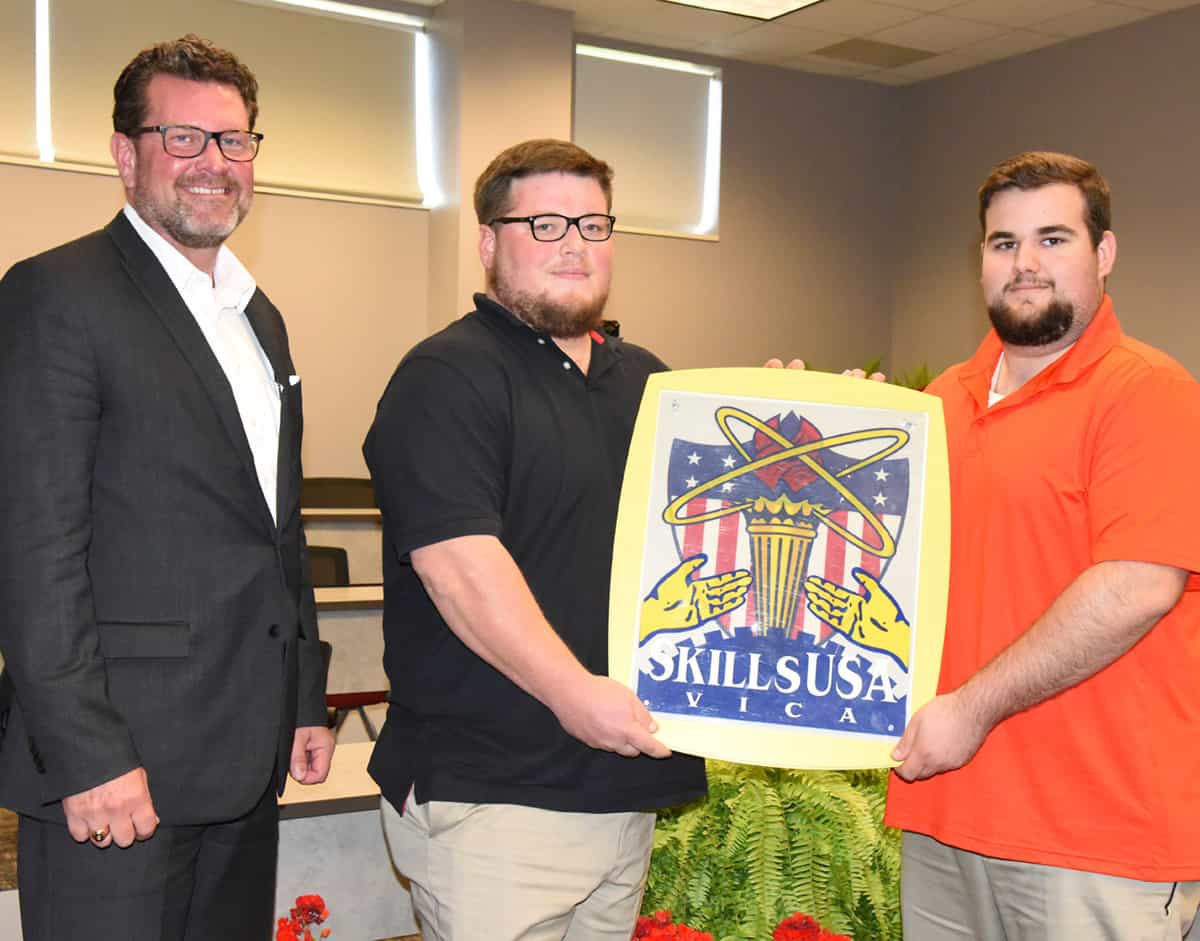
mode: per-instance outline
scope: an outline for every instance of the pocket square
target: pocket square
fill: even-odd
[[[295,386],[300,383],[300,379],[299,375],[292,374],[288,378],[288,382],[289,386]]]

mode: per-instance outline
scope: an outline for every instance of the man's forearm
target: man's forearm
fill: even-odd
[[[989,729],[1008,717],[1060,693],[1099,672],[1135,645],[1179,601],[1188,573],[1169,566],[1143,562],[1112,561],[1095,564],[1079,575],[1023,635],[1013,642],[956,691]]]

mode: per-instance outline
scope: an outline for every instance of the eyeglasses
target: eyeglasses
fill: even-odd
[[[254,160],[264,135],[256,132],[235,129],[216,131],[207,131],[197,127],[185,125],[155,125],[135,128],[126,134],[129,138],[152,132],[160,134],[165,152],[172,156],[183,158],[194,158],[204,152],[210,140],[215,140],[220,151],[226,159],[236,162],[248,162]]]
[[[590,214],[577,217],[569,217],[559,214],[541,214],[541,215],[522,217],[498,217],[491,220],[488,225],[518,223],[527,223],[535,240],[542,242],[554,242],[564,238],[573,223],[576,227],[583,240],[601,242],[608,240],[612,235],[615,222],[615,216],[603,214]]]

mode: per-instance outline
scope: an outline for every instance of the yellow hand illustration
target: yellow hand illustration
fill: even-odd
[[[817,576],[810,576],[805,579],[808,609],[832,628],[861,646],[884,652],[892,656],[907,670],[911,637],[911,628],[895,600],[875,578],[861,568],[855,568],[851,574],[863,589],[863,594],[858,594],[842,586]]]
[[[752,578],[749,571],[740,569],[708,577],[689,579],[707,560],[707,555],[699,554],[683,561],[672,571],[659,581],[644,600],[641,615],[641,640],[657,632],[691,628],[735,609],[744,602]]]

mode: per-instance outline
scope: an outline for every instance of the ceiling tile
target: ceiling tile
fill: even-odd
[[[888,0],[888,5],[929,13],[945,11],[964,0]]]
[[[577,25],[587,22],[590,28],[602,27],[609,33],[615,29],[668,36],[695,43],[711,41],[731,36],[752,27],[756,21],[742,17],[649,0],[577,0],[578,8]]]
[[[955,17],[1017,28],[1031,26],[1038,22],[1079,11],[1093,5],[1096,0],[970,0],[953,8],[953,13]]]
[[[804,55],[780,64],[785,67],[797,70],[819,74],[844,77],[858,77],[877,70],[864,65],[841,61],[820,56]]]
[[[990,39],[962,47],[955,51],[961,55],[981,62],[997,60],[1020,54],[1060,42],[1062,37],[1025,30],[1015,30]]]
[[[525,0],[532,3],[575,11],[575,32],[609,40],[781,66],[823,74],[868,77],[868,68],[813,55],[813,51],[850,38],[864,38],[939,54],[933,59],[897,69],[870,70],[868,80],[889,85],[905,84],[963,67],[944,58],[951,53],[976,64],[1016,55],[1073,38],[1124,25],[1160,12],[1197,5],[1200,0],[883,0],[825,0],[766,24],[737,16],[651,0]],[[421,3],[437,3],[441,0],[415,0]],[[931,72],[917,76],[921,66]]]
[[[775,22],[785,27],[801,27],[855,35],[866,35],[917,18],[920,14],[916,11],[867,0],[826,0],[783,17]]]
[[[1093,6],[1069,15],[1046,20],[1036,24],[1038,30],[1076,37],[1102,31],[1154,15],[1153,11],[1142,10],[1110,3],[1098,3]]]
[[[934,54],[928,51],[881,42],[870,38],[856,37],[815,51],[815,55],[887,69],[931,58]]]
[[[1125,5],[1161,12],[1193,6],[1200,0],[1125,0],[1121,5]]]
[[[819,0],[658,0],[658,2],[673,3],[755,19],[761,22],[768,22],[787,13]]]
[[[886,70],[893,77],[918,81],[934,78],[971,68],[980,63],[960,54],[948,53],[936,57]]]
[[[922,17],[872,34],[871,39],[936,52],[946,52],[967,44],[994,37],[1006,31],[1003,27],[937,14]]]
[[[606,8],[612,6],[605,0],[573,0],[575,9],[581,14],[593,15],[597,17],[602,16]],[[539,4],[542,0],[534,0],[532,1]]]
[[[847,35],[807,29],[791,28],[785,29],[774,24],[764,24],[731,37],[707,43],[700,47],[702,51],[715,55],[773,64],[802,55],[849,38]]]

